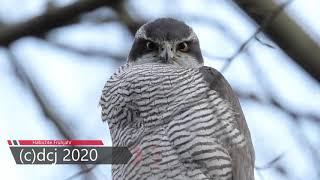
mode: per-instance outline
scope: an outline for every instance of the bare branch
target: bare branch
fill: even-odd
[[[36,102],[38,104],[41,111],[43,115],[51,121],[55,126],[61,135],[66,139],[75,139],[75,135],[72,130],[73,129],[68,128],[67,123],[66,125],[67,120],[64,119],[53,110],[54,109],[52,105],[48,100],[45,95],[40,89],[38,85],[32,80],[30,76],[19,63],[18,59],[17,58],[11,50],[8,50],[7,53],[11,63],[14,69],[14,72],[16,72],[16,76],[23,82],[30,91]],[[85,165],[80,165],[81,171],[85,171],[89,168]],[[95,178],[94,174],[90,173],[92,174],[87,174],[87,178]]]
[[[317,114],[307,113],[301,113],[295,112],[295,111],[288,108],[281,103],[273,97],[270,97],[270,100],[266,101],[261,99],[258,95],[251,93],[247,93],[239,91],[236,91],[237,96],[242,99],[246,100],[250,100],[256,102],[260,104],[272,106],[278,109],[279,109],[287,114],[291,117],[295,119],[309,119],[315,122],[320,122],[320,118]]]
[[[257,41],[258,42],[263,45],[268,47],[271,48],[275,49],[275,46],[272,45],[263,41],[257,36],[255,38]]]
[[[71,180],[83,175],[85,175],[89,173],[97,167],[97,164],[92,165],[91,167],[84,169],[83,169],[80,171],[76,173],[65,179],[66,180]]]
[[[22,37],[27,36],[41,36],[51,30],[58,27],[77,22],[77,18],[78,18],[80,14],[93,10],[99,7],[106,6],[113,6],[120,2],[116,0],[79,0],[72,4],[64,7],[58,8],[54,8],[49,10],[43,14],[21,23],[11,25],[0,28],[0,46],[7,46],[14,41]]]
[[[320,47],[318,43],[314,40],[292,19],[285,13],[281,13],[281,14],[266,26],[263,30],[280,48],[307,72],[314,78],[319,82],[320,80],[320,50],[319,52]],[[264,21],[265,17],[269,16],[271,10],[276,8],[279,6],[272,0],[265,0],[261,1],[253,0],[233,0],[240,8],[258,24],[262,26]],[[292,0],[287,1],[292,3]]]
[[[19,63],[15,55],[10,51],[8,51],[8,55],[10,59],[17,76],[30,90],[32,94],[40,108],[43,115],[49,119],[54,123],[58,130],[62,135],[64,137],[67,139],[71,139],[72,135],[70,130],[64,123],[65,121],[60,118],[55,112],[53,112],[50,104],[47,100],[45,96],[39,89],[31,79],[28,74],[27,74]]]
[[[107,51],[91,50],[86,50],[75,47],[57,42],[51,41],[45,41],[47,42],[54,46],[58,48],[76,53],[84,56],[97,57],[103,58],[106,59],[111,59],[115,60],[118,64],[125,62],[126,58],[126,56],[125,55],[121,55],[113,54],[112,53]]]
[[[142,26],[145,22],[146,21],[138,21],[132,17],[131,16],[128,12],[125,6],[127,4],[123,3],[116,3],[118,4],[113,4],[111,7],[117,12],[120,22],[127,26],[127,27],[133,36],[141,25]],[[124,0],[120,0],[122,1]]]
[[[267,28],[270,23],[275,19],[291,1],[287,1],[289,2],[284,3],[280,6],[276,8],[262,20],[261,24],[255,32],[255,33],[248,38],[237,50],[233,55],[228,58],[227,57],[227,61],[221,69],[220,71],[222,72],[229,66],[231,62],[243,52],[247,46],[251,41],[251,40],[256,38],[256,36],[266,28]]]
[[[272,160],[266,164],[262,166],[256,166],[255,168],[258,170],[263,170],[268,169],[272,167],[280,160],[284,157],[285,153],[281,153],[281,154],[277,156]]]

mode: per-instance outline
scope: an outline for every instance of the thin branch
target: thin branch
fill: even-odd
[[[256,41],[263,45],[273,49],[275,49],[275,46],[272,45],[263,41],[257,36],[256,35],[255,40],[258,40]]]
[[[293,61],[298,64],[316,80],[319,82],[320,80],[320,50],[320,45],[305,32],[301,25],[304,24],[298,24],[295,20],[285,13],[281,13],[275,20],[262,30],[289,56],[290,56]],[[242,10],[258,24],[262,24],[264,17],[268,16],[271,10],[278,7],[277,3],[273,0],[233,0]],[[288,1],[292,3],[292,0]]]
[[[261,24],[253,34],[239,47],[233,55],[228,58],[227,57],[227,61],[223,66],[220,71],[222,72],[226,70],[226,69],[236,57],[238,57],[245,49],[252,39],[255,39],[258,34],[263,31],[283,10],[288,4],[292,2],[291,0],[284,3],[273,11],[272,13],[263,20]]]
[[[284,157],[285,153],[282,153],[280,154],[274,158],[274,159],[262,166],[256,166],[254,167],[258,170],[265,170],[271,168],[279,161]]]
[[[64,119],[60,116],[54,111],[52,110],[54,109],[52,105],[48,100],[46,95],[40,89],[38,85],[32,80],[30,76],[19,63],[18,59],[17,58],[11,50],[7,50],[8,57],[10,58],[10,61],[13,67],[17,77],[30,91],[36,102],[38,104],[41,111],[43,115],[51,121],[55,126],[61,135],[66,139],[76,139],[73,137],[76,137],[72,130],[73,129],[68,128],[67,123],[66,125],[67,120]],[[80,165],[81,171],[88,169],[89,168],[85,165]],[[89,176],[86,178],[95,178],[94,174],[86,174]]]
[[[268,101],[262,101],[257,95],[253,94],[249,94],[243,93],[238,91],[237,93],[240,98],[243,99],[248,99],[265,105],[272,106],[280,110],[290,116],[294,123],[295,126],[296,124],[296,129],[290,131],[295,134],[296,140],[302,144],[301,146],[304,147],[308,148],[313,155],[313,159],[312,159],[316,169],[319,169],[320,166],[319,161],[320,163],[320,158],[317,152],[317,149],[311,144],[306,136],[300,131],[302,130],[295,130],[299,129],[299,125],[300,123],[299,119],[308,119],[319,124],[320,120],[320,118],[318,115],[309,113],[298,113],[282,105],[279,101],[274,98],[272,94],[269,95],[270,100]],[[320,178],[320,171],[318,170],[317,173]]]
[[[94,170],[97,166],[97,164],[95,164],[90,167],[82,170],[76,173],[65,179],[66,180],[70,180],[74,179],[83,175],[85,175],[89,173]]]
[[[124,55],[117,55],[107,51],[91,50],[86,50],[75,47],[57,42],[47,40],[46,43],[47,42],[51,45],[60,49],[70,51],[74,53],[79,54],[84,56],[95,57],[99,57],[105,59],[112,59],[116,61],[117,63],[121,63],[125,62],[126,58],[126,56]]]
[[[292,117],[296,119],[308,119],[318,123],[320,122],[320,118],[317,114],[307,113],[299,113],[292,110],[283,105],[281,104],[283,103],[277,102],[279,101],[273,98],[275,97],[270,97],[271,100],[266,101],[261,99],[258,95],[251,93],[247,93],[239,91],[236,91],[237,96],[242,99],[246,100],[250,100],[258,103],[261,104],[269,106],[272,106],[284,112]]]
[[[38,86],[31,80],[30,76],[26,73],[24,69],[19,63],[16,56],[9,50],[8,49],[7,54],[11,61],[10,61],[13,66],[14,70],[15,71],[18,78],[29,88],[32,95],[35,99],[41,110],[41,111],[46,118],[50,119],[55,126],[63,137],[67,139],[73,139],[70,137],[74,136],[70,133],[72,132],[64,123],[65,121],[58,116],[57,113],[53,112],[52,109],[53,109],[51,104],[47,101],[46,96],[40,91]]]
[[[259,66],[254,59],[247,59],[255,77],[264,91],[267,98],[265,101],[263,101],[253,94],[249,94],[245,95],[244,94],[240,95],[241,98],[248,97],[252,100],[259,102],[263,104],[263,103],[267,105],[272,106],[280,110],[288,115],[292,120],[296,128],[290,131],[294,134],[295,134],[296,140],[302,145],[300,146],[306,147],[314,154],[313,163],[316,166],[320,166],[319,161],[320,161],[320,157],[318,154],[317,156],[317,151],[309,141],[308,139],[302,131],[296,130],[300,128],[300,123],[301,123],[300,119],[305,119],[313,121],[315,123],[319,124],[320,120],[320,119],[319,115],[311,113],[307,113],[297,112],[293,110],[290,109],[282,104],[274,94],[273,90],[272,85],[266,77],[262,74],[263,70],[260,68],[263,68]],[[317,171],[317,172],[320,178],[320,171]]]
[[[123,0],[119,0],[123,3],[116,3],[110,6],[117,12],[120,22],[127,26],[127,27],[133,36],[141,25],[142,26],[145,22],[146,21],[139,21],[135,19],[129,14],[127,9],[126,8],[126,3],[123,2],[125,1]]]

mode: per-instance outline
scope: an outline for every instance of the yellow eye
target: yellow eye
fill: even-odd
[[[147,40],[146,47],[148,50],[155,50],[157,46],[156,45],[154,42],[148,41]]]
[[[183,43],[179,43],[177,47],[178,50],[182,52],[186,52],[189,51],[189,46],[187,42],[181,42]]]

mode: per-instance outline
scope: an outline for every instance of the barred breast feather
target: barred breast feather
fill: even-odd
[[[165,64],[149,64],[139,65],[124,65],[108,80],[104,88],[100,102],[102,109],[102,119],[108,122],[112,140],[114,146],[127,146],[134,155],[127,164],[112,166],[113,179],[181,179],[248,180],[253,179],[253,167],[254,155],[249,133],[238,101],[229,98],[225,95],[230,88],[228,84],[221,86],[223,79],[208,67],[198,68],[188,68]],[[241,174],[243,166],[250,169],[250,174]],[[215,88],[215,84],[220,86]]]

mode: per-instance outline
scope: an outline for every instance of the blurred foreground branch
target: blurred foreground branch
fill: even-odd
[[[105,51],[99,50],[90,50],[82,49],[69,45],[63,44],[61,43],[48,40],[47,42],[55,47],[72,52],[79,54],[83,56],[98,57],[105,59],[107,59],[106,58],[115,60],[118,63],[124,63],[126,59],[126,55],[115,54],[106,50]]]
[[[291,18],[285,13],[281,12],[276,18],[266,26],[263,30],[280,48],[307,72],[319,82],[320,82],[320,48],[318,44]],[[260,25],[264,22],[265,18],[269,16],[271,12],[279,7],[276,3],[271,0],[259,0],[261,1],[253,0],[233,0],[239,7],[259,25]],[[287,1],[291,2],[292,0]]]
[[[249,100],[265,105],[270,106],[270,105],[284,112],[294,119],[294,120],[301,119],[307,119],[311,120],[315,122],[320,122],[320,118],[318,115],[310,113],[300,113],[290,109],[283,105],[275,98],[271,96],[267,97],[270,98],[267,102],[262,99],[257,95],[252,93],[248,93],[239,91],[236,91],[237,96],[242,99]]]
[[[79,0],[72,4],[64,7],[58,8],[49,9],[43,14],[35,17],[27,21],[16,24],[5,26],[0,28],[0,46],[7,46],[14,41],[25,36],[41,36],[52,29],[55,28],[76,22],[78,17],[83,13],[90,11],[103,6],[116,6],[114,5],[123,1],[111,0]]]
[[[47,96],[42,92],[40,88],[29,75],[20,64],[17,58],[11,50],[8,50],[7,53],[14,70],[17,77],[30,91],[36,102],[39,106],[40,110],[44,116],[50,120],[54,125],[57,129],[60,134],[66,139],[77,139],[75,135],[72,130],[72,129],[69,128],[67,124],[66,125],[67,120],[62,118],[55,110],[54,112],[54,107],[48,100]],[[89,174],[86,174],[85,179],[95,179],[95,177],[93,173]],[[80,165],[81,171],[86,171],[90,168],[85,165]]]
[[[47,101],[47,99],[43,93],[41,92],[39,88],[30,77],[18,61],[17,57],[9,50],[8,53],[7,53],[10,59],[12,65],[14,69],[16,75],[19,80],[24,83],[24,84],[30,91],[32,95],[35,99],[42,113],[46,118],[50,119],[64,138],[68,139],[72,139],[73,134],[71,134],[72,131],[64,124],[65,120],[61,119],[52,109],[53,109],[51,104]]]

